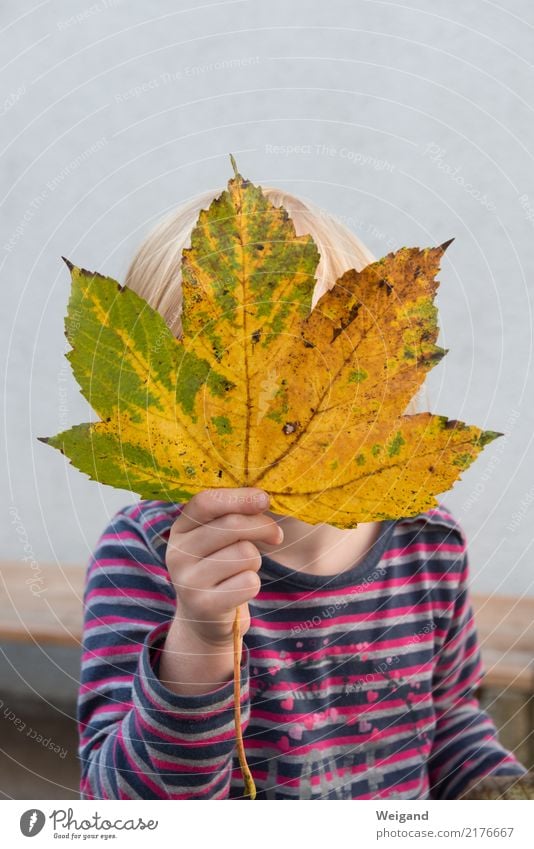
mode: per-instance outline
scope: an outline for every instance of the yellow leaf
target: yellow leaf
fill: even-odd
[[[234,175],[223,192],[200,215],[182,259],[183,287],[182,338],[175,339],[160,314],[133,292],[112,279],[69,264],[73,281],[65,332],[73,348],[67,355],[83,393],[103,421],[78,425],[44,441],[60,449],[74,465],[102,483],[135,491],[142,497],[181,502],[210,487],[258,486],[270,493],[272,510],[313,524],[321,522],[348,529],[360,523],[413,515],[437,505],[437,495],[449,489],[487,443],[501,434],[428,412],[405,416],[408,403],[421,386],[428,371],[448,352],[436,344],[438,330],[435,298],[440,261],[450,242],[434,248],[401,248],[360,271],[348,269],[310,310],[320,254],[310,234],[297,236],[287,210],[272,205],[260,187],[242,178],[232,157]]]

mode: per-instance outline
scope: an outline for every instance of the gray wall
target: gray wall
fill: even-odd
[[[37,561],[85,562],[108,517],[137,496],[93,483],[37,438],[96,417],[81,396],[64,355],[63,319],[71,281],[60,256],[121,279],[131,254],[155,219],[203,189],[223,188],[231,174],[229,151],[235,155],[241,172],[257,183],[280,184],[347,220],[377,256],[404,245],[435,245],[455,235],[439,276],[440,343],[451,350],[428,378],[429,410],[507,434],[490,445],[443,499],[465,528],[469,539],[473,586],[481,591],[532,593],[533,464],[532,275],[534,254],[533,89],[534,10],[528,0],[508,0],[504,6],[488,2],[361,2],[357,0],[184,3],[112,0],[30,3],[3,0],[1,15],[2,214],[0,248],[3,308],[0,313],[5,385],[1,558],[21,559],[29,546]]]

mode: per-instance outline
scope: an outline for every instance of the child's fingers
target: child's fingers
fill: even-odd
[[[197,566],[201,560],[240,540],[259,541],[274,544],[282,542],[283,536],[280,528],[272,518],[259,513],[251,516],[235,513],[230,513],[215,519],[202,527],[182,533],[173,528],[167,545],[166,560],[170,569],[174,570]],[[214,583],[218,580],[214,574]]]
[[[220,617],[233,611],[239,606],[248,602],[257,595],[261,587],[260,577],[250,569],[233,575],[215,586],[202,590],[186,591],[187,608],[188,614],[200,622],[217,622]]]
[[[229,489],[207,490],[197,494],[185,506],[173,524],[167,547],[166,562],[180,602],[181,615],[189,621],[191,628],[206,641],[232,640],[232,626],[236,608],[244,606],[245,612],[241,619],[241,633],[246,633],[250,619],[246,604],[260,591],[261,583],[258,573],[261,563],[261,555],[249,536],[273,543],[281,541],[276,522],[261,513],[269,507],[268,498],[263,499],[261,490],[248,487]]]
[[[269,507],[269,497],[260,489],[252,487],[237,487],[235,488],[216,488],[203,491],[197,494],[185,505],[173,524],[173,530],[182,533],[198,528],[227,513],[242,513],[250,515],[261,512]]]
[[[204,593],[219,586],[229,579],[242,573],[257,573],[261,566],[261,556],[256,547],[252,542],[245,540],[240,540],[195,563],[181,569],[173,576],[173,583],[185,603],[189,604],[195,594]],[[251,583],[256,584],[255,579]]]

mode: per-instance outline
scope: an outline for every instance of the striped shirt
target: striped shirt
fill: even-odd
[[[489,774],[521,775],[526,771],[498,741],[494,725],[473,695],[483,672],[468,590],[468,558],[464,531],[441,501],[438,507],[410,518],[382,521],[380,535],[361,562],[338,575],[320,576],[292,569],[262,554],[260,593],[250,602],[251,626],[244,638],[241,667],[241,711],[245,749],[259,799],[415,799],[458,797],[470,781]],[[157,675],[161,648],[179,603],[164,560],[169,532],[183,505],[151,500],[126,506],[115,514],[100,537],[88,565],[84,595],[84,634],[77,712],[81,766],[80,799],[210,799],[243,798],[244,791],[235,746],[232,680],[204,694],[178,695],[162,684]]]

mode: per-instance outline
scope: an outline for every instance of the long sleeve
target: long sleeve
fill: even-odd
[[[449,623],[446,637],[438,652],[433,682],[434,704],[436,715],[436,726],[433,747],[429,761],[429,770],[432,798],[458,798],[468,785],[484,776],[495,775],[523,775],[526,771],[513,755],[500,744],[493,721],[481,708],[475,693],[483,674],[483,668],[468,587],[468,556],[465,537],[460,528],[462,542],[461,559],[461,575],[454,606],[448,613]]]
[[[229,796],[235,745],[233,685],[230,681],[206,694],[183,697],[167,689],[158,678],[159,652],[176,611],[175,591],[166,569],[148,543],[142,528],[131,517],[119,510],[101,536],[89,562],[84,593],[84,622],[80,684],[77,707],[81,768],[80,799],[223,799]],[[243,644],[241,671],[241,700],[242,728],[246,729],[250,717],[249,658],[247,646]]]

